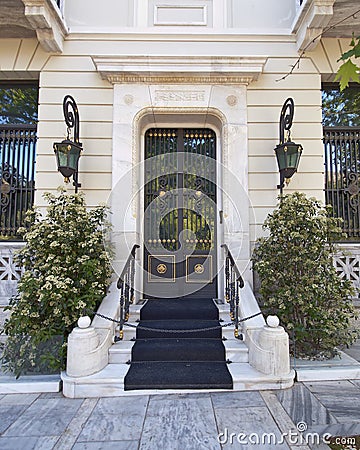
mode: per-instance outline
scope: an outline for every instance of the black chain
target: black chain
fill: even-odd
[[[126,323],[124,323],[124,325],[129,327],[138,329],[148,331],[160,332],[174,334],[187,332],[186,333],[202,332],[207,331],[216,330],[233,325],[232,321],[229,323],[211,327],[208,327],[196,329],[181,329],[177,330],[173,329],[165,329],[157,328],[145,327],[141,325],[137,325]]]
[[[225,324],[217,325],[219,326],[208,327],[196,329],[180,329],[180,330],[153,328],[149,327],[145,327],[141,325],[136,325],[125,322],[120,320],[114,319],[104,315],[91,310],[87,310],[88,313],[91,313],[106,320],[108,320],[118,324],[132,328],[141,329],[141,330],[150,331],[169,333],[173,333],[174,334],[187,332],[187,333],[217,330],[220,328],[225,328],[234,325],[234,322],[230,322]],[[263,313],[259,312],[257,313],[242,319],[239,319],[239,323],[244,321],[249,320]]]

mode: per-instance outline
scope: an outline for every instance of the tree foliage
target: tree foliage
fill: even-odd
[[[0,88],[0,123],[5,124],[15,124],[20,123],[29,124],[33,124],[37,123],[38,97],[38,88],[34,86],[15,86],[13,87],[4,87]]]
[[[325,126],[360,126],[360,86],[355,85],[351,85],[343,91],[340,91],[338,86],[334,85],[324,85],[322,92],[322,102],[323,124]]]
[[[19,283],[17,296],[12,299],[8,308],[11,314],[4,327],[4,332],[8,337],[3,351],[2,362],[5,369],[17,375],[34,371],[47,372],[52,370],[57,371],[65,367],[66,355],[66,339],[85,309],[95,309],[105,296],[111,272],[107,253],[104,246],[103,235],[107,210],[105,206],[87,211],[83,194],[68,194],[62,192],[57,196],[49,193],[43,194],[49,205],[46,217],[42,217],[35,209],[28,211],[27,218],[30,228],[22,230],[26,244],[17,257],[17,263],[26,270]]]
[[[330,207],[322,207],[320,202],[301,193],[294,193],[283,197],[278,207],[269,215],[264,223],[264,229],[270,234],[259,239],[253,255],[253,267],[258,273],[261,281],[260,294],[264,305],[272,313],[277,314],[290,337],[292,354],[304,357],[330,357],[336,354],[336,346],[351,344],[356,336],[350,328],[350,320],[355,317],[355,311],[350,297],[353,293],[351,283],[339,277],[333,265],[334,241],[341,235],[341,230],[338,226],[338,220],[330,217]]]
[[[359,83],[360,81],[360,74],[359,76],[360,67],[353,62],[351,58],[355,59],[360,57],[360,35],[356,39],[353,34],[353,37],[350,43],[350,50],[342,54],[338,61],[343,61],[338,69],[337,74],[335,80],[340,82],[340,90],[342,91],[349,86],[349,82],[351,81]]]

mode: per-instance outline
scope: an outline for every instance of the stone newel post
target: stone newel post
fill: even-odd
[[[252,366],[261,372],[265,374],[281,376],[290,374],[289,338],[283,327],[279,326],[279,320],[277,316],[269,316],[267,319],[267,325],[251,333],[251,339],[249,355],[249,361]]]
[[[95,328],[90,326],[91,321],[89,317],[85,316],[80,318],[78,321],[78,327],[75,327],[69,336],[68,341],[67,362],[66,375],[72,377],[78,377],[87,376],[95,373],[102,369],[108,362],[106,353],[102,354],[98,351],[100,344],[100,337]]]

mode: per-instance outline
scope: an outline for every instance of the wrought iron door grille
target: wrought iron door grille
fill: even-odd
[[[145,135],[144,217],[144,268],[146,274],[144,278],[144,291],[147,297],[182,297],[196,292],[203,297],[213,298],[217,295],[216,268],[216,134],[209,129],[181,128],[148,129]]]
[[[18,228],[24,225],[25,212],[32,207],[34,202],[35,182],[35,173],[36,135],[36,125],[0,125],[0,236],[5,237],[17,238],[17,234]]]
[[[342,228],[347,235],[349,240],[354,241],[360,240],[360,185],[359,181],[360,171],[360,128],[350,127],[324,127],[325,174],[325,193],[326,203],[332,205],[333,209],[333,217],[339,217],[343,219]]]
[[[215,206],[216,202],[216,156],[215,133],[209,129],[151,129],[146,132],[145,139],[145,200],[144,204],[146,213],[147,229],[146,243],[149,248],[164,248],[169,251],[177,251],[180,246],[178,239],[180,231],[184,230],[184,243],[198,250],[210,250],[214,245],[214,227],[209,226],[207,218],[216,216]],[[205,163],[201,156],[207,157]],[[179,195],[182,200],[179,205]]]
[[[176,191],[177,185],[177,160],[176,155],[178,142],[177,129],[151,129],[146,132],[145,139],[145,206],[147,226],[147,244],[149,248],[158,249],[162,247],[169,251],[174,251],[179,248],[179,244],[176,238],[178,222],[177,195]]]

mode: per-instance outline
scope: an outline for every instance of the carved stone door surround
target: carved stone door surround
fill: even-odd
[[[218,140],[218,161],[220,165],[218,180],[218,207],[223,211],[224,223],[219,226],[219,240],[229,243],[246,278],[250,280],[249,263],[250,254],[249,239],[248,160],[246,87],[251,81],[256,80],[263,69],[265,58],[237,57],[167,57],[163,56],[149,57],[138,56],[114,57],[100,57],[94,56],[93,60],[101,76],[113,84],[114,95],[112,171],[113,189],[110,201],[113,213],[114,235],[116,246],[115,269],[119,273],[133,243],[142,241],[143,224],[142,183],[141,170],[135,170],[143,161],[144,135],[147,129],[155,127],[200,127],[214,129]],[[228,197],[231,192],[238,193],[234,199]],[[137,273],[141,284],[142,273],[140,269]],[[223,288],[219,279],[219,292]]]

